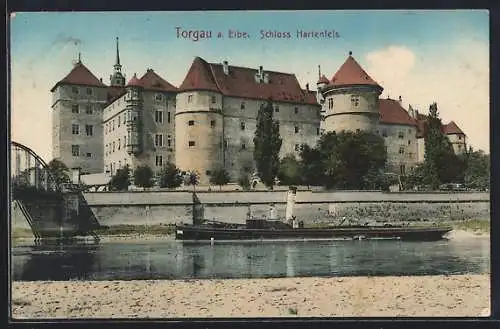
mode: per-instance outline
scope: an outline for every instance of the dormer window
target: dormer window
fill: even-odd
[[[333,98],[328,98],[328,109],[333,109]]]
[[[188,95],[187,102],[190,103],[191,103],[193,99],[193,95]]]

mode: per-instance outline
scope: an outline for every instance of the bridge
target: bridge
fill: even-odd
[[[47,239],[69,239],[86,236],[90,236],[98,240],[98,236],[95,232],[100,226],[92,211],[84,199],[80,186],[62,179],[60,169],[51,167],[29,147],[11,140],[10,160],[11,186],[11,217],[16,216],[23,217],[29,225],[36,241]]]

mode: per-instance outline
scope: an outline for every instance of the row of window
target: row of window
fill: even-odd
[[[86,136],[93,136],[93,131],[94,133],[93,126],[94,125],[85,125],[85,132]],[[79,135],[80,133],[80,125],[78,124],[72,124],[72,134],[75,135]]]
[[[110,165],[105,165],[105,170],[107,171],[109,167],[109,170],[113,175],[117,169],[122,168],[122,164],[124,168],[128,163],[127,159],[125,158],[122,163],[120,159],[118,162],[112,162],[108,164]],[[156,155],[155,158],[155,165],[158,167],[162,167],[164,164],[164,159],[162,155]],[[167,162],[171,160],[171,157],[170,154],[167,158]]]
[[[72,113],[75,114],[79,114],[80,112],[80,105],[78,104],[73,104],[72,107]],[[85,105],[85,113],[88,114],[92,115],[94,113],[93,109],[91,105]]]
[[[351,107],[355,108],[359,107],[360,101],[360,96],[358,95],[352,95],[350,100],[351,102]],[[334,107],[334,100],[331,96],[329,99],[328,97],[328,109],[333,109]]]
[[[241,131],[245,131],[246,129],[246,123],[243,121],[241,121],[240,124],[240,129]],[[300,132],[300,130],[299,126],[294,126],[294,131],[296,134]],[[188,122],[188,126],[194,126],[195,122],[194,120],[189,120]],[[212,120],[210,121],[211,127],[215,127],[216,125],[216,121],[214,120]],[[320,133],[320,128],[317,128],[316,133],[318,136]],[[280,126],[280,122],[278,121],[277,120],[278,128],[278,130]]]
[[[118,138],[117,142],[114,141],[110,143],[105,145],[105,155],[107,155],[121,149],[122,147],[125,148],[127,144],[127,138],[125,135],[123,138],[123,145],[122,143],[122,139]],[[164,135],[162,134],[155,134],[154,139],[154,143],[155,147],[161,147],[165,146],[164,139]],[[167,135],[167,141],[166,146],[171,148],[172,144],[172,140],[171,135]]]
[[[81,93],[80,92],[79,88],[75,86],[73,86],[72,89],[72,93],[77,94]],[[86,93],[87,95],[91,95],[93,94],[92,89],[87,87],[88,88],[85,88]]]
[[[82,153],[81,155],[81,150],[79,145],[72,145],[71,148],[72,156],[77,157],[83,155]],[[92,158],[92,153],[88,152],[84,155],[88,158]]]
[[[105,124],[105,133],[107,133],[115,130],[115,121],[116,119],[117,127],[119,127],[123,124],[124,126],[126,123],[127,117],[127,113],[123,113],[123,115],[118,115],[116,118]],[[159,110],[155,110],[155,123],[164,123],[164,120],[163,111]],[[167,123],[171,123],[171,113],[167,111]],[[136,117],[134,115],[133,120],[136,120]]]

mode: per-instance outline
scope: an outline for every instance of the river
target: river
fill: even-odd
[[[184,279],[298,277],[317,276],[380,276],[463,274],[490,273],[490,242],[488,238],[469,237],[431,242],[417,242],[386,240],[338,241],[265,241],[241,242],[190,243],[172,240],[104,242],[97,244],[39,245],[26,244],[13,246],[11,254],[11,270],[13,280],[28,281],[51,280],[123,280],[146,279]]]

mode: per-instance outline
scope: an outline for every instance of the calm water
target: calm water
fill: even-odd
[[[213,246],[206,244],[183,243],[179,241],[107,243],[91,245],[31,246],[15,246],[12,251],[12,272],[14,280],[98,280],[224,278],[249,278],[311,276],[418,275],[485,273],[490,270],[490,246],[489,239],[481,238],[468,238],[459,240],[446,240],[435,242],[411,242],[383,240],[347,241],[296,241],[216,242]]]

